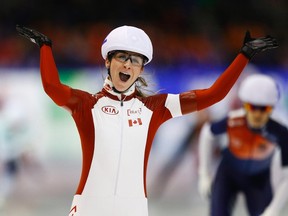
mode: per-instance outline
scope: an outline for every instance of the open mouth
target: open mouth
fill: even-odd
[[[121,81],[125,82],[129,80],[130,76],[129,74],[126,74],[122,72],[120,72],[119,75]]]

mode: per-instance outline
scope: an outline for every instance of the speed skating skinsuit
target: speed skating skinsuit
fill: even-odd
[[[206,108],[224,98],[234,84],[249,60],[244,55],[240,53],[231,64],[209,89],[193,90],[178,94],[161,94],[145,97],[138,97],[134,85],[123,94],[115,93],[112,89],[112,84],[107,78],[102,90],[95,94],[75,89],[61,83],[54,60],[51,47],[43,45],[40,51],[40,67],[43,86],[45,91],[57,105],[69,110],[76,124],[80,137],[82,149],[82,172],[78,187],[73,200],[69,216],[148,216],[146,181],[146,173],[149,155],[154,136],[160,125],[169,119]]]
[[[228,216],[232,215],[232,211],[236,197],[239,192],[243,192],[246,202],[248,210],[250,216],[259,216],[269,204],[272,199],[272,190],[270,178],[270,170],[272,157],[276,147],[281,150],[282,166],[288,166],[288,147],[287,143],[288,139],[288,132],[287,128],[271,118],[263,128],[259,129],[251,129],[247,124],[244,109],[232,111],[226,118],[210,124],[210,129],[214,137],[223,134],[227,134],[228,138],[227,147],[223,148],[221,156],[221,161],[216,173],[215,179],[213,183],[211,202],[211,216]]]

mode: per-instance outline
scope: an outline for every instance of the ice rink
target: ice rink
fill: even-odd
[[[27,172],[20,175],[14,187],[13,192],[1,210],[0,215],[3,216],[63,216],[67,215],[71,204],[73,193],[76,187],[78,179],[77,174],[80,168],[77,163],[66,161],[51,161],[45,168],[45,173],[40,170],[34,174]],[[151,192],[150,193],[152,197],[149,200],[149,206],[150,216],[208,216],[208,208],[207,203],[200,198],[197,192],[197,185],[196,176],[191,175],[191,161],[188,154],[179,169],[177,169],[169,181],[162,195],[158,196]],[[247,214],[243,204],[243,198],[240,196],[237,203],[234,216],[246,216]],[[156,177],[156,173],[153,173],[154,169],[150,169],[149,175],[150,175],[149,190],[152,190],[153,177]],[[287,216],[288,212],[288,207],[286,207],[281,216]]]
[[[21,86],[22,98],[32,97],[38,99],[31,100],[28,104],[33,107],[31,115],[34,123],[32,141],[35,147],[29,147],[28,151],[40,160],[33,165],[23,161],[14,182],[11,186],[11,193],[5,203],[2,203],[0,210],[0,216],[63,216],[68,215],[74,192],[76,191],[81,170],[81,149],[77,131],[72,119],[64,110],[55,106],[43,92],[36,73],[31,73],[31,77],[27,76],[20,77],[22,82],[25,78],[27,84],[18,85],[19,74],[16,75],[18,79],[10,84],[16,82],[14,86]],[[149,161],[147,182],[149,202],[149,208],[150,216],[208,216],[208,202],[201,199],[197,191],[197,148],[192,143],[189,149],[185,150],[185,154],[181,155],[181,159],[176,165],[176,169],[167,178],[159,179],[160,172],[168,163],[190,129],[190,126],[193,116],[188,116],[184,118],[173,119],[167,124],[161,126],[160,131],[155,138]],[[245,207],[242,197],[240,196],[237,203],[234,216],[247,216]],[[288,216],[288,207],[286,207],[281,216]],[[24,86],[27,91],[27,96],[24,97]],[[22,102],[21,110],[25,109]],[[164,189],[159,193],[160,188]],[[18,146],[15,150],[19,151]]]

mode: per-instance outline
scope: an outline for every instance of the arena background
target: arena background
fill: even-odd
[[[280,48],[257,55],[245,70],[236,84],[225,99],[205,111],[188,115],[165,123],[157,133],[151,154],[148,170],[148,191],[150,196],[149,205],[151,216],[186,216],[190,215],[201,216],[207,215],[208,209],[207,202],[201,199],[197,191],[197,132],[188,149],[167,178],[161,179],[160,174],[169,163],[191,130],[196,130],[198,123],[207,119],[217,119],[223,117],[227,111],[238,106],[237,90],[239,82],[247,75],[253,73],[261,73],[270,74],[278,81],[281,92],[281,99],[273,115],[280,121],[288,125],[287,111],[288,107],[288,47],[287,42],[288,2],[284,0],[271,1],[267,0],[243,1],[213,0],[147,1],[141,0],[113,1],[98,3],[89,0],[57,1],[29,1],[11,0],[0,3],[0,97],[2,101],[16,104],[10,111],[16,111],[16,116],[25,115],[25,127],[29,128],[28,144],[24,146],[16,146],[11,151],[28,153],[21,160],[21,164],[6,201],[0,209],[0,215],[7,216],[21,215],[26,216],[67,215],[78,182],[81,169],[81,152],[77,130],[69,113],[52,102],[43,91],[39,74],[39,48],[16,34],[15,25],[20,24],[39,30],[49,36],[53,41],[53,50],[62,81],[76,88],[80,88],[93,93],[101,89],[106,73],[100,51],[102,42],[106,34],[114,28],[121,25],[135,25],[144,29],[151,37],[154,48],[154,58],[150,65],[145,68],[145,75],[153,91],[176,93],[191,89],[209,87],[234,58],[240,49],[246,30],[250,30],[253,37],[269,34],[279,39]],[[241,195],[234,215],[245,216],[246,212]],[[288,210],[287,206],[282,215],[287,215]],[[0,157],[4,158],[8,156],[1,152]]]

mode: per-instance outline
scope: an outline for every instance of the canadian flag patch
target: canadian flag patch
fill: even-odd
[[[135,119],[129,119],[128,121],[129,127],[135,126],[138,125],[142,125],[142,121],[141,118],[137,118]]]

